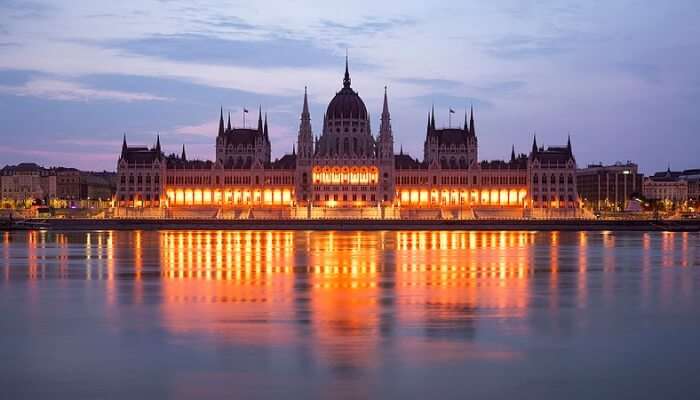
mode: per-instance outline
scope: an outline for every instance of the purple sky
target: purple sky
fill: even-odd
[[[191,156],[212,159],[220,105],[231,112],[235,124],[240,125],[243,106],[255,111],[260,104],[269,115],[274,158],[290,150],[296,136],[304,86],[309,86],[314,133],[319,135],[324,108],[341,85],[345,50],[349,49],[353,86],[363,98],[371,114],[374,133],[378,130],[383,88],[387,84],[396,146],[421,158],[427,112],[434,102],[440,124],[448,125],[448,108],[457,110],[452,122],[461,123],[464,109],[475,105],[481,159],[508,158],[513,143],[518,151],[527,152],[536,131],[539,144],[563,144],[570,132],[579,167],[594,162],[636,161],[645,174],[664,169],[670,164],[673,169],[700,168],[698,137],[700,124],[700,2],[695,0],[651,1],[532,1],[456,1],[433,4],[423,1],[380,2],[359,0],[339,5],[335,2],[267,2],[181,1],[177,0],[98,2],[92,0],[50,1],[0,0],[0,164],[34,161],[47,166],[60,165],[114,170],[124,132],[131,144],[151,144],[159,132],[166,152],[175,152],[185,143]]]

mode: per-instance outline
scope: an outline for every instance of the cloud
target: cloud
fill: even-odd
[[[506,80],[508,81],[503,81],[487,83],[483,85],[477,86],[473,86],[477,89],[487,93],[496,94],[507,94],[522,89],[526,86],[526,82],[517,80]]]
[[[33,19],[43,17],[49,14],[54,9],[52,6],[33,1],[21,0],[0,0],[0,9],[4,10],[7,16],[15,20],[20,19],[27,19],[31,18]]]
[[[621,71],[651,84],[657,84],[661,83],[661,72],[659,66],[653,64],[643,63],[626,62],[624,63],[619,63],[617,66]]]
[[[457,89],[463,86],[463,84],[461,81],[445,79],[427,78],[402,78],[397,80],[398,82],[403,83],[422,86],[427,87],[433,89]]]
[[[386,32],[396,28],[415,24],[416,20],[411,18],[403,17],[382,18],[376,17],[365,17],[361,22],[354,24],[341,23],[333,20],[323,19],[319,22],[320,30],[328,34],[343,36],[350,35],[374,35]]]
[[[538,36],[516,35],[507,35],[493,40],[485,44],[483,48],[486,53],[498,58],[505,58],[509,59],[557,55],[573,49],[571,43],[558,36]]]
[[[87,152],[73,152],[61,150],[49,150],[39,149],[34,146],[28,148],[22,147],[0,145],[0,154],[10,154],[24,156],[36,157],[36,159],[40,160],[39,164],[44,164],[48,161],[54,162],[59,161],[63,161],[69,159],[83,163],[89,163],[83,165],[93,165],[89,162],[106,161],[111,162],[115,160],[115,156],[114,152],[105,153]]]
[[[181,126],[177,127],[172,130],[172,133],[178,135],[191,135],[196,136],[215,137],[218,133],[219,123],[218,119],[216,120],[211,120],[203,122],[198,124]]]
[[[82,85],[72,82],[42,78],[31,80],[19,86],[0,85],[0,92],[20,96],[36,97],[46,99],[64,101],[79,101],[83,102],[98,101],[113,101],[124,102],[147,101],[166,101],[170,99],[145,93],[110,90],[99,90],[82,86]]]
[[[417,105],[421,106],[427,110],[429,110],[432,105],[435,105],[436,113],[438,113],[438,109],[446,109],[450,107],[458,112],[472,105],[476,108],[489,108],[493,107],[493,104],[487,100],[473,97],[463,96],[457,96],[438,93],[433,95],[425,95],[413,97],[412,99]]]
[[[123,50],[129,53],[178,61],[192,61],[200,63],[209,63],[221,65],[237,65],[253,67],[298,67],[340,65],[343,58],[329,50],[319,47],[309,40],[305,40],[286,38],[276,38],[241,40],[225,39],[217,37],[199,34],[179,34],[177,35],[159,35],[138,39],[123,41],[109,41],[102,44],[107,48],[114,48]]]

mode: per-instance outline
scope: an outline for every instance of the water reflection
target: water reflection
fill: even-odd
[[[358,397],[370,397],[378,387],[366,384],[380,371],[406,377],[409,369],[483,361],[516,365],[534,357],[526,342],[569,340],[597,330],[596,320],[614,320],[621,309],[669,309],[697,304],[698,235],[693,233],[529,232],[294,232],[272,231],[143,231],[47,232],[2,233],[3,287],[21,287],[28,300],[36,303],[52,296],[74,299],[82,291],[101,310],[94,316],[115,334],[130,326],[138,332],[156,328],[158,341],[177,340],[196,349],[209,344],[269,372],[294,370],[299,376],[332,379],[318,391],[323,394],[349,390]],[[48,292],[40,282],[59,282],[59,292]]]

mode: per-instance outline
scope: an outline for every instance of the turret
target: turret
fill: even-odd
[[[463,129],[466,135],[469,136],[471,133],[469,128],[468,119],[468,114],[466,109],[465,107],[464,120],[464,124]]]
[[[220,113],[219,130],[218,135],[221,136],[224,134],[224,128],[223,111],[223,107],[221,107]]]
[[[268,143],[270,142],[269,139],[268,124],[267,119],[267,113],[265,114],[264,123],[263,136],[266,142]]]
[[[228,116],[227,130],[229,133],[232,129],[231,122],[231,116],[229,111]]]
[[[261,106],[259,106],[259,112],[258,127],[257,129],[259,134],[262,134],[263,132],[263,124],[262,115]]]
[[[391,119],[388,104],[387,86],[385,86],[384,100],[379,133],[379,142],[380,156],[382,160],[391,160],[393,164],[393,135],[390,121]]]
[[[533,142],[531,152],[534,156],[538,151],[538,149],[536,139],[536,135],[533,135]]]
[[[187,161],[185,149],[185,145],[183,143],[181,157],[182,161]]]
[[[308,101],[307,88],[305,87],[303,104],[297,142],[299,150],[299,159],[307,160],[311,158],[313,147],[313,138],[309,108]]]
[[[126,158],[128,147],[127,148],[126,136],[124,132],[123,141],[121,156],[122,159]]]
[[[155,149],[157,153],[158,158],[160,159],[162,153],[161,148],[161,146],[159,138],[159,134],[157,134],[157,139]]]
[[[471,109],[469,127],[470,135],[475,136],[476,136],[475,129],[474,116],[473,107],[472,105]]]
[[[511,158],[511,162],[514,162],[516,158],[515,152],[514,149],[514,143],[512,146]]]

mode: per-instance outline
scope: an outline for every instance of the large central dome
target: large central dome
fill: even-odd
[[[348,69],[348,64],[346,58],[346,68],[343,83],[343,87],[330,102],[327,109],[326,116],[329,120],[336,119],[347,118],[366,120],[367,118],[367,110],[365,104],[357,93],[351,87],[351,82]]]

